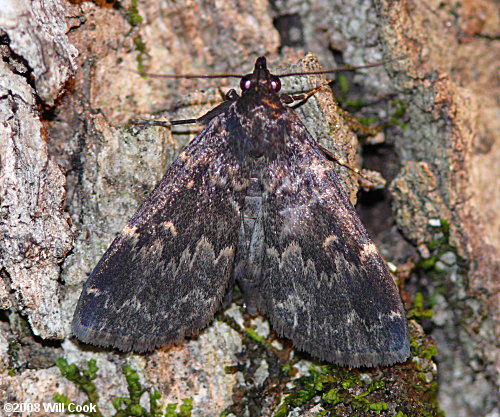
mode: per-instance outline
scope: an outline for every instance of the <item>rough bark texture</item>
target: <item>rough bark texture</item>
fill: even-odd
[[[0,68],[0,309],[0,406],[6,402],[51,402],[57,391],[81,403],[86,397],[55,368],[55,360],[62,357],[80,365],[94,357],[100,372],[96,382],[103,414],[112,416],[111,398],[127,395],[121,368],[126,362],[139,371],[143,383],[161,390],[163,404],[193,398],[193,416],[213,416],[226,409],[236,415],[271,415],[286,396],[286,383],[303,384],[298,376],[308,373],[305,358],[290,373],[282,371],[288,349],[270,348],[247,337],[244,328],[256,328],[261,337],[269,337],[267,320],[246,318],[235,304],[199,336],[178,347],[159,350],[148,356],[128,355],[81,346],[68,336],[70,320],[84,280],[113,238],[163,174],[167,166],[190,137],[186,129],[127,128],[128,117],[161,115],[170,120],[200,116],[222,97],[218,89],[236,86],[211,80],[146,80],[130,70],[144,70],[154,73],[249,73],[257,56],[267,55],[270,68],[290,65],[312,51],[324,68],[341,63],[359,65],[405,55],[407,59],[384,66],[346,75],[351,90],[339,89],[340,95],[363,103],[358,116],[373,117],[387,127],[377,138],[381,144],[363,146],[364,166],[381,171],[391,184],[389,190],[362,195],[360,213],[386,258],[400,267],[408,308],[415,292],[423,292],[435,316],[423,324],[437,341],[440,407],[450,416],[495,416],[500,413],[497,395],[500,361],[496,347],[499,299],[498,290],[500,235],[499,196],[500,132],[498,60],[499,6],[494,0],[451,2],[362,1],[355,4],[345,1],[168,2],[142,1],[135,10],[135,2],[0,1],[0,48],[3,58]],[[435,415],[435,363],[423,353],[432,343],[417,324],[412,322],[413,358],[404,365],[362,373],[363,379],[382,379],[387,389],[373,400],[389,404],[380,414]],[[297,110],[313,135],[355,164],[360,163],[357,137],[347,128],[330,93],[322,91]],[[295,415],[314,415],[324,409],[312,399],[296,406]],[[320,79],[290,80],[285,89],[310,89]],[[356,178],[341,167],[338,171],[356,198]],[[316,69],[319,63],[310,55],[295,67]],[[356,415],[357,410],[339,402],[337,415]]]
[[[1,92],[0,111],[2,126],[0,147],[2,159],[0,189],[2,218],[0,251],[2,255],[3,282],[1,299],[5,308],[12,308],[26,315],[35,334],[45,338],[62,338],[64,334],[59,303],[59,264],[71,248],[69,217],[63,210],[65,194],[65,178],[57,164],[48,154],[48,141],[36,100],[51,105],[61,93],[63,85],[76,67],[77,49],[68,42],[65,24],[61,24],[57,16],[64,11],[64,7],[56,2],[45,6],[42,2],[18,2],[4,4],[0,18],[3,42],[2,51],[5,57],[1,64],[0,81]],[[10,298],[9,290],[16,296]]]

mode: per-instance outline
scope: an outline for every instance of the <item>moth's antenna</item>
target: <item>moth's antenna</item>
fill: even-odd
[[[362,173],[359,169],[348,164],[346,160],[337,156],[332,152],[320,144],[316,142],[316,144],[319,148],[325,155],[329,159],[334,162],[350,170],[365,180],[375,185],[377,183],[369,177]]]
[[[169,127],[173,125],[192,124],[198,123],[198,119],[191,119],[172,121],[167,121],[149,120],[145,119],[131,118],[133,119],[129,119],[129,123],[133,125],[143,125],[154,126]]]
[[[142,76],[146,76],[151,78],[170,79],[207,79],[230,78],[236,78],[241,79],[245,75],[232,73],[222,74],[204,75],[198,74],[179,74],[175,75],[163,74],[158,74],[143,72],[132,70],[127,71],[133,72]]]
[[[376,63],[369,64],[361,66],[349,66],[349,65],[337,67],[338,68],[319,71],[301,72],[288,73],[279,75],[275,75],[280,78],[295,76],[308,75],[317,75],[326,74],[344,71],[349,71],[363,69],[371,68],[381,66],[400,60],[407,58],[403,56],[389,60]]]
[[[131,70],[127,71],[133,72],[142,76],[146,76],[151,78],[168,79],[210,79],[233,78],[241,79],[246,75],[244,74],[229,73],[221,74],[204,75],[202,74],[158,74]],[[279,75],[275,75],[280,78],[304,75],[318,75],[339,72],[371,68],[385,65],[392,62],[407,58],[403,56],[389,60],[376,63],[369,64],[362,66],[348,66],[350,65],[343,66],[333,69],[324,70],[320,71],[300,72],[288,73]]]

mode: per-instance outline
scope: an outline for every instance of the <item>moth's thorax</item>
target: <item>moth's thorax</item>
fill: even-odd
[[[288,116],[291,110],[282,103],[279,94],[273,91],[268,91],[264,92],[259,89],[253,89],[245,92],[241,98],[237,100],[234,106],[234,111],[235,121],[239,124],[243,134],[240,139],[245,150],[246,156],[257,157],[266,156],[269,158],[275,158],[276,154],[280,153],[285,145],[288,133],[287,124]]]
[[[269,89],[256,87],[248,91],[243,92],[242,96],[238,101],[238,110],[247,118],[254,118],[255,116],[264,115],[272,117],[280,117],[288,108],[283,104],[279,93]]]
[[[280,117],[286,112],[286,108],[283,104],[279,92],[281,87],[281,83],[278,77],[269,72],[266,65],[266,61],[264,57],[259,57],[256,62],[255,67],[253,72],[243,77],[240,83],[242,91],[242,95],[237,104],[239,116],[248,119],[255,119],[258,123],[260,118],[269,117],[274,119]]]

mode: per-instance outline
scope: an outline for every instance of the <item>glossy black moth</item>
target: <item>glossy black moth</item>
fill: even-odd
[[[143,352],[176,342],[206,326],[236,283],[241,287],[248,312],[266,314],[276,331],[294,342],[294,346],[324,360],[352,367],[388,365],[406,360],[409,355],[409,338],[405,314],[397,288],[374,244],[368,235],[342,187],[330,161],[291,108],[285,105],[279,93],[281,80],[267,70],[265,57],[256,61],[254,72],[241,78],[242,97],[231,90],[227,100],[200,119],[208,125],[179,155],[155,189],[116,238],[86,281],[75,312],[72,326],[74,334],[83,342],[130,351]]]

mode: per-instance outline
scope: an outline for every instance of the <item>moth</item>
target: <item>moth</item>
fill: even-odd
[[[403,306],[396,286],[374,244],[368,235],[339,181],[330,160],[280,94],[281,78],[268,72],[265,57],[259,57],[252,72],[241,79],[241,96],[232,90],[225,101],[202,118],[207,124],[203,131],[187,145],[170,167],[155,189],[112,243],[87,280],[77,305],[72,325],[73,332],[82,342],[129,351],[144,352],[180,341],[207,326],[237,283],[241,289],[248,313],[266,315],[277,332],[293,341],[295,347],[323,360],[350,367],[389,365],[407,360],[409,353],[409,335]]]

